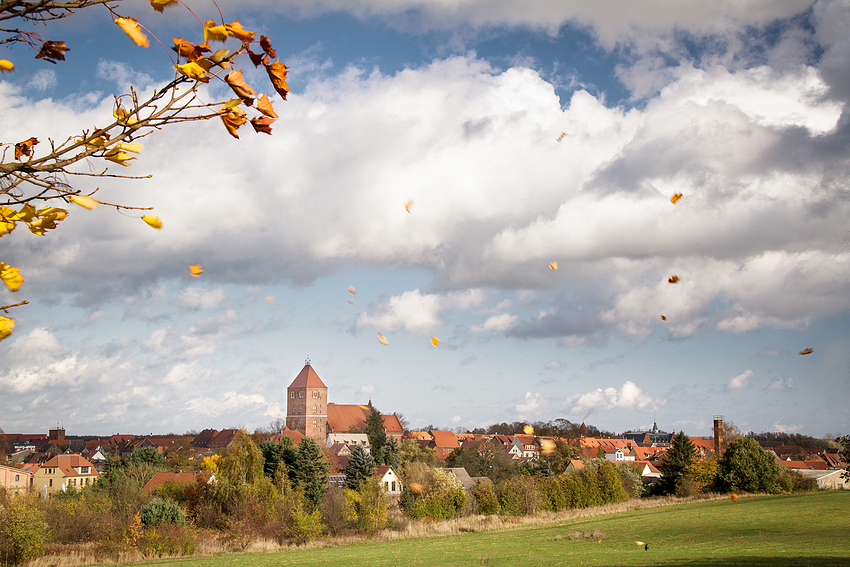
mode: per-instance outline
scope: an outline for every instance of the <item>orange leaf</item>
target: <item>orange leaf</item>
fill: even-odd
[[[348,289],[348,292],[353,295],[356,294],[356,291],[354,287],[352,286],[351,285]]]
[[[671,203],[675,204],[675,203],[683,197],[683,194],[681,193],[675,193],[670,199]]]
[[[42,58],[51,63],[55,64],[57,60],[65,61],[64,53],[70,50],[66,45],[64,41],[45,41],[36,57],[37,59]]]
[[[556,449],[556,443],[548,439],[542,438],[539,440],[541,448],[541,455],[547,455],[552,454]]]
[[[286,82],[286,78],[288,71],[288,69],[285,64],[280,64],[279,60],[274,63],[265,65],[268,75],[275,89],[281,96],[285,100],[290,89],[289,88]]]
[[[129,18],[117,17],[115,22],[130,38],[137,46],[149,47],[149,41],[146,35],[141,30],[140,26],[135,18]]]
[[[558,266],[557,262],[553,262],[549,264],[548,267],[554,271],[556,271],[558,270]]]
[[[437,337],[433,337],[432,335],[431,340],[431,342],[432,346],[436,347],[439,345],[440,341]]]
[[[195,278],[199,277],[200,274],[204,272],[200,265],[189,265],[189,267],[190,275]]]
[[[179,56],[184,57],[190,62],[202,58],[203,54],[211,51],[211,50],[206,43],[204,43],[197,45],[182,38],[172,38],[175,45],[172,48]]]
[[[257,94],[245,81],[241,72],[236,70],[231,70],[225,78],[226,83],[227,83],[238,97],[249,106],[253,103],[253,97]]]
[[[266,296],[266,299],[267,303],[273,304],[274,303],[274,299],[273,296]]]
[[[411,209],[413,204],[414,204],[413,200],[409,200],[405,202],[405,209],[410,215],[411,213]]]
[[[165,7],[171,5],[176,4],[178,0],[150,0],[150,3],[154,9],[158,12],[162,13]]]
[[[238,133],[235,131],[247,121],[246,113],[237,107],[234,107],[228,104],[219,113],[220,116],[228,132],[235,138],[239,139]]]
[[[268,64],[268,56],[263,54],[259,54],[252,52],[248,43],[242,45],[245,50],[254,66],[257,67],[262,64]]]
[[[277,119],[278,115],[274,111],[272,104],[265,92],[261,97],[257,99],[256,104],[256,108],[265,115],[271,118]]]
[[[388,344],[388,342],[386,338],[383,334],[379,333],[378,334],[378,339],[381,344],[386,345]]]
[[[660,318],[660,320],[664,321],[668,320],[667,319],[665,315],[661,315]]]
[[[811,348],[807,348],[799,352],[800,355],[805,355],[810,354],[813,352],[813,348],[809,347]]]
[[[15,159],[20,160],[22,156],[30,157],[32,154],[32,147],[40,142],[34,137],[29,138],[29,139],[19,143],[15,144]]]
[[[260,46],[267,55],[271,58],[276,58],[277,56],[276,52],[271,46],[271,39],[265,36],[261,35],[260,38]]]
[[[557,142],[559,142],[565,137],[569,135],[565,132],[561,132],[557,139]]]
[[[245,43],[254,41],[255,32],[251,32],[244,30],[238,20],[231,23],[225,24],[225,28],[229,33],[229,35],[234,37]]]
[[[271,136],[272,131],[270,126],[275,120],[264,116],[251,119],[251,123],[256,133],[265,133]]]
[[[675,275],[674,275],[669,278],[668,279],[668,283],[673,284],[675,284],[679,282],[680,280],[679,276]]]

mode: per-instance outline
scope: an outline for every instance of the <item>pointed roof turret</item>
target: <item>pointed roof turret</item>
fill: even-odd
[[[327,388],[308,361],[290,385],[289,388],[304,388],[308,387],[317,388]]]

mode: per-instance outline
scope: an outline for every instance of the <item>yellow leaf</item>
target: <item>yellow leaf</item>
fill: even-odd
[[[15,70],[14,68],[14,64],[10,61],[4,59],[0,59],[0,72],[11,72]]]
[[[204,68],[196,62],[192,61],[181,65],[175,65],[179,73],[185,76],[205,83],[209,81],[209,79]]]
[[[811,348],[807,348],[799,352],[800,355],[805,355],[810,354],[813,352],[813,348],[809,347]]]
[[[558,270],[558,266],[557,262],[553,262],[549,264],[548,267],[554,271],[556,271]]]
[[[239,98],[249,105],[253,103],[252,97],[256,96],[257,93],[246,83],[241,72],[234,69],[225,77],[225,81]]]
[[[190,265],[189,268],[190,273],[192,277],[197,278],[200,274],[204,272],[200,265]]]
[[[143,221],[153,228],[158,230],[162,228],[162,222],[158,217],[150,215],[146,215],[141,217]]]
[[[117,149],[114,149],[104,154],[104,159],[123,166],[128,167],[130,166],[126,162],[130,160],[135,159],[135,157],[127,153],[121,151]]]
[[[228,30],[224,25],[216,26],[214,20],[208,20],[204,26],[204,43],[208,43],[210,41],[226,41],[229,34]]]
[[[431,338],[431,342],[432,346],[436,347],[439,345],[440,341],[441,340],[436,337],[432,336]]]
[[[136,45],[144,47],[149,47],[149,41],[146,35],[142,31],[136,19],[132,18],[127,18],[119,17],[115,19],[115,23],[125,32]]]
[[[378,334],[378,339],[381,344],[386,345],[388,344],[388,342],[386,338],[383,334],[379,333]]]
[[[139,153],[143,149],[143,145],[137,142],[129,142],[131,143],[123,142],[118,142],[114,147],[120,150],[129,151],[135,153]]]
[[[270,304],[273,304],[274,302],[274,300],[273,296],[266,296],[266,302]]]
[[[238,20],[224,25],[229,35],[235,37],[244,43],[249,43],[254,41],[255,33],[243,29]]]
[[[409,200],[405,202],[405,210],[409,213],[411,213],[411,209],[414,203],[413,200]]]
[[[132,125],[137,123],[138,121],[131,113],[127,112],[124,108],[120,106],[113,111],[114,117],[120,122],[128,125]]]
[[[348,291],[349,293],[353,295],[356,294],[356,290],[355,289],[353,286],[349,286]]]
[[[675,204],[675,203],[683,197],[683,194],[681,193],[675,193],[670,199],[671,203]]]
[[[0,206],[0,237],[13,231],[16,225],[16,224],[12,217],[16,216],[16,212],[12,209],[4,206]]]
[[[20,287],[24,282],[24,278],[20,274],[18,269],[2,262],[0,262],[0,278],[12,292],[17,292]]]
[[[165,7],[172,5],[177,3],[177,0],[150,0],[152,7],[158,12],[162,13]]]
[[[73,195],[69,197],[70,201],[84,208],[91,210],[96,208],[100,202],[88,196],[82,195]]]
[[[532,435],[534,434],[534,430],[532,426],[528,425],[525,425],[523,430],[526,435]]]
[[[558,136],[557,141],[559,142],[565,137],[569,135],[567,133],[562,131],[560,135]]]
[[[556,449],[556,444],[552,441],[548,439],[540,439],[541,453],[543,455],[548,455],[553,453]]]
[[[14,319],[3,316],[0,316],[0,340],[4,339],[11,335],[15,326]]]

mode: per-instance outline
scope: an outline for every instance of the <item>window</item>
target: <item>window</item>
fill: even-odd
[[[312,413],[315,414],[317,413],[317,405],[315,404],[313,404],[312,409]]]
[[[82,467],[81,470],[81,474],[89,474],[89,467]]]
[[[315,420],[313,420],[312,425],[315,430],[317,427],[317,421]]]
[[[389,482],[384,482],[384,490],[388,491],[389,489]]]
[[[290,394],[290,399],[295,399],[295,391],[291,391]]]
[[[396,490],[396,482],[394,481],[393,480],[391,484],[392,488],[392,492],[395,492]]]
[[[304,398],[304,391],[299,391],[299,398]]]
[[[315,390],[312,392],[312,396],[314,399],[318,399],[319,397],[319,392]]]
[[[49,486],[52,487],[53,485],[53,479],[49,479]]]
[[[20,479],[20,475],[15,475],[15,481],[19,481]]]

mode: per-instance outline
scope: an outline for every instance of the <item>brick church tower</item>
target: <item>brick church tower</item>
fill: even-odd
[[[323,446],[327,438],[327,406],[328,392],[327,388],[310,364],[309,358],[303,368],[287,389],[287,408],[286,427],[292,430],[297,430],[307,437],[313,437]]]

